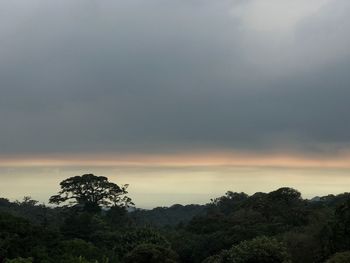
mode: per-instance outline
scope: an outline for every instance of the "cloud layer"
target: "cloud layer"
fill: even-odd
[[[348,149],[350,141],[350,123],[348,119],[350,91],[350,18],[348,14],[350,2],[346,0],[296,0],[292,2],[287,0],[226,0],[220,1],[198,0],[157,0],[115,1],[75,0],[49,1],[43,0],[17,1],[0,1],[0,118],[1,124],[0,155],[26,154],[123,152],[160,153],[170,151],[208,150],[243,151],[289,151],[307,153],[332,153]]]

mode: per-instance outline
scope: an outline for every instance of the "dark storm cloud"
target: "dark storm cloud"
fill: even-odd
[[[350,125],[346,115],[350,109],[350,77],[348,73],[350,64],[349,33],[350,18],[346,15],[350,5],[346,0],[328,1],[294,1],[294,13],[280,16],[291,3],[284,1],[211,1],[205,0],[179,1],[40,1],[1,1],[0,28],[0,117],[1,125],[0,148],[1,154],[36,153],[154,151],[221,148],[237,150],[264,150],[285,149],[304,151],[336,150],[347,147],[350,141]],[[268,2],[277,8],[273,11],[260,5]]]

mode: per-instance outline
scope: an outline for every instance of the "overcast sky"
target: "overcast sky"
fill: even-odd
[[[124,0],[30,0],[0,0],[0,155],[26,155],[100,153],[161,153],[175,151],[212,150],[265,152],[274,151],[289,151],[304,154],[332,154],[350,148],[350,0]]]

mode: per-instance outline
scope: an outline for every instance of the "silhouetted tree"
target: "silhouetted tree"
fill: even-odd
[[[225,193],[225,195],[218,198],[212,199],[211,200],[210,208],[209,212],[221,212],[225,214],[228,214],[239,209],[242,203],[248,199],[248,195],[244,193],[240,193],[229,191]],[[219,211],[214,211],[217,210]]]
[[[36,200],[32,199],[32,197],[28,196],[24,196],[22,200],[22,202],[18,201],[15,202],[19,205],[26,206],[34,206],[39,202]]]
[[[100,176],[96,176],[92,174],[83,174],[85,175],[71,177],[65,180],[60,183],[61,191],[56,195],[51,196],[49,202],[57,205],[62,203],[69,202],[68,205],[81,207],[85,211],[89,211],[94,212],[99,211],[101,207],[107,207],[116,206],[127,207],[133,204],[129,197],[125,196],[128,185],[122,185],[121,187],[114,183],[108,181],[107,177]]]

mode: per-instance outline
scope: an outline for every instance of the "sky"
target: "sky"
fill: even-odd
[[[128,1],[115,0],[0,0],[0,193],[14,199],[26,195],[32,195],[44,202],[57,190],[59,181],[69,176],[92,172],[112,178],[117,182],[130,183],[130,193],[139,206],[150,207],[175,203],[205,202],[228,190],[254,192],[287,185],[297,187],[306,197],[318,194],[345,192],[350,186],[350,163],[350,73],[350,2],[346,0],[135,0]]]

